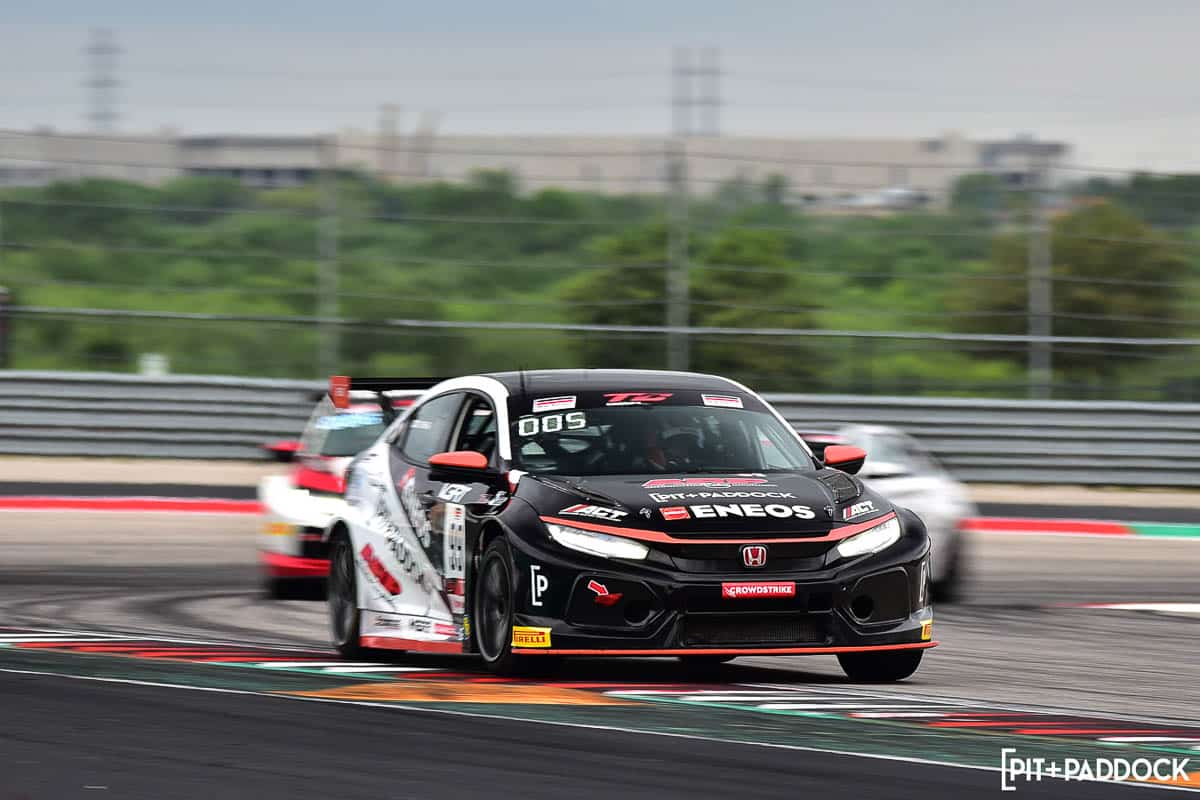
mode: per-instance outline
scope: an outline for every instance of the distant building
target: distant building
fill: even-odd
[[[435,135],[427,131],[409,135],[347,132],[331,136],[90,136],[39,131],[28,133],[0,133],[0,185],[39,185],[55,180],[102,176],[155,184],[182,175],[230,176],[256,187],[294,186],[313,180],[325,164],[366,171],[393,182],[458,181],[481,169],[511,171],[526,190],[554,186],[610,193],[660,193],[668,187],[669,141],[653,137],[598,137],[519,135],[493,136]],[[956,178],[976,171],[998,174],[1015,187],[1028,184],[1037,170],[1063,164],[1069,151],[1067,144],[1022,138],[1000,141],[971,141],[957,134],[925,139],[795,139],[732,137],[694,137],[684,140],[688,161],[688,179],[693,192],[700,195],[730,183],[760,184],[773,174],[786,178],[789,200],[806,205],[846,210],[943,205]]]

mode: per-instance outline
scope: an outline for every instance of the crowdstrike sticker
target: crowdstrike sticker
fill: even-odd
[[[722,584],[722,597],[726,599],[765,598],[796,597],[796,584],[792,582],[728,582]]]

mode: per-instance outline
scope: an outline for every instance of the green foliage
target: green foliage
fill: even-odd
[[[669,234],[665,199],[657,196],[613,196],[555,188],[526,193],[510,173],[484,170],[464,182],[393,185],[348,172],[329,183],[259,191],[225,179],[188,177],[155,188],[102,179],[0,191],[0,283],[11,288],[18,303],[28,306],[222,314],[248,320],[219,322],[20,315],[12,324],[14,367],[134,370],[142,353],[165,353],[176,372],[314,376],[319,332],[282,319],[319,314],[320,272],[335,258],[338,278],[337,314],[362,322],[340,331],[341,368],[348,372],[432,374],[525,367],[664,367],[667,342],[658,334],[397,328],[384,320],[501,321],[656,326],[666,323]],[[708,328],[1025,332],[1027,238],[1022,198],[989,175],[968,175],[957,181],[948,211],[841,217],[802,213],[790,204],[788,183],[782,176],[729,181],[688,206],[689,324]],[[1187,180],[1144,177],[1127,184],[1092,182],[1086,191],[1114,199],[1065,214],[1053,223],[1056,334],[1114,336],[1193,335],[1190,310],[1200,304],[1200,237],[1190,230],[1171,230],[1172,246],[1147,222],[1194,223],[1200,203],[1159,204],[1163,191],[1197,191]],[[731,375],[760,388],[795,391],[1021,394],[1025,354],[1024,347],[951,347],[929,342],[802,336],[694,336],[691,342],[692,368]],[[1111,387],[1160,385],[1173,396],[1200,397],[1200,370],[1192,359],[1147,359],[1143,351],[1117,359],[1081,348],[1055,354],[1059,378],[1090,394]],[[321,250],[322,237],[336,239],[336,254]]]

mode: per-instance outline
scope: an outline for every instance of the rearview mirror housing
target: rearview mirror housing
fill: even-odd
[[[867,456],[866,451],[858,447],[846,445],[829,445],[824,451],[824,465],[844,472],[848,474],[855,474],[862,468]]]
[[[476,451],[462,450],[438,453],[430,457],[429,461],[430,467],[435,470],[481,472],[486,471],[490,465],[488,457],[482,453]]]

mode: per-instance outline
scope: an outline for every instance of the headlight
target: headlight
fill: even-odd
[[[894,544],[901,538],[901,528],[898,519],[894,517],[878,525],[844,540],[835,549],[836,554],[843,558],[847,558],[879,552]]]
[[[637,560],[644,560],[650,549],[641,543],[630,539],[553,524],[547,524],[548,531],[553,539],[564,547],[592,555],[609,558],[617,558]]]

